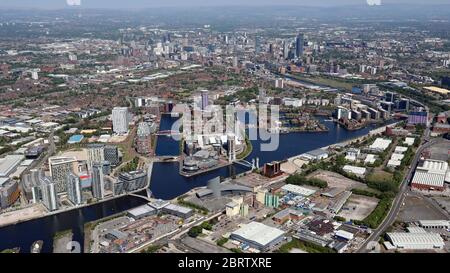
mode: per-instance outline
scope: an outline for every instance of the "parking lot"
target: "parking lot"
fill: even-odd
[[[368,216],[375,208],[377,205],[379,200],[377,198],[358,195],[353,194],[348,200],[341,210],[338,215],[339,216],[343,217],[348,220],[362,220]]]

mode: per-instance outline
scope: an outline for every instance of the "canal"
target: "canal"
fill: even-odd
[[[59,214],[0,228],[0,250],[8,248],[20,247],[22,252],[29,252],[31,244],[39,239],[44,241],[42,252],[52,252],[53,237],[56,232],[72,229],[74,236],[74,240],[80,243],[82,250],[84,246],[84,224],[93,221],[115,214],[146,203],[144,199],[129,196],[112,200],[75,210],[64,212]],[[374,125],[355,131],[349,131],[337,124],[322,119],[323,123],[329,128],[329,132],[313,133],[292,133],[279,135],[279,147],[274,151],[266,152],[260,151],[261,140],[252,140],[253,151],[246,159],[251,162],[253,158],[259,157],[261,165],[267,162],[284,159],[312,150],[364,135],[376,127]],[[196,187],[205,186],[208,180],[217,176],[228,177],[249,170],[240,165],[234,165],[218,169],[195,177],[187,178],[179,175],[179,163],[154,163],[150,187],[154,197],[164,199],[172,199]],[[157,155],[176,155],[179,151],[178,142],[164,136],[164,141],[157,140]],[[163,117],[163,126],[166,130],[170,129],[170,125],[177,119]]]

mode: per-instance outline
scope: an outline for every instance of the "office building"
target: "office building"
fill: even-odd
[[[104,179],[103,164],[102,164],[97,163],[93,165],[92,170],[92,193],[94,198],[99,199],[103,199],[105,196],[105,184]]]
[[[423,112],[412,112],[408,114],[408,124],[412,124],[417,125],[415,124],[427,125],[428,121],[428,113],[425,111],[421,111]]]
[[[119,135],[128,133],[128,127],[129,123],[131,120],[131,116],[128,111],[128,107],[114,107],[112,111],[113,130],[115,134],[119,134]]]
[[[40,180],[40,184],[42,197],[42,201],[46,208],[50,211],[54,211],[58,209],[58,198],[57,194],[56,185],[52,180],[50,177],[41,177]]]
[[[78,175],[77,175],[73,173],[69,173],[67,177],[67,187],[66,185],[67,191],[67,196],[70,201],[75,205],[81,205],[83,202],[82,188],[81,181]]]
[[[227,138],[227,148],[228,158],[229,162],[232,162],[236,160],[236,155],[235,148],[236,150],[235,143],[235,139],[234,135],[228,135]]]
[[[56,187],[56,191],[59,193],[66,191],[66,180],[69,173],[71,172],[78,173],[78,162],[75,157],[49,157],[49,163],[50,175]]]
[[[127,192],[136,191],[134,190],[144,189],[147,184],[147,176],[146,172],[145,172],[141,170],[138,171],[134,171],[126,173],[121,173],[118,178],[118,182],[122,184],[123,190],[123,191]]]
[[[18,186],[18,182],[9,178],[0,178],[0,209],[4,209],[14,204],[18,199],[20,195],[20,191]]]
[[[300,32],[296,38],[296,56],[297,58],[301,58],[303,56],[304,50],[304,34]]]
[[[116,146],[111,145],[107,145],[103,147],[104,151],[104,160],[110,162],[112,166],[116,166],[120,163],[119,152],[118,147]]]
[[[95,163],[102,162],[105,160],[104,155],[104,145],[100,144],[91,144],[87,146],[88,154],[88,164],[91,169],[93,167],[91,166]]]
[[[208,99],[209,101],[208,94],[208,90],[202,90],[201,93],[201,109],[204,110],[205,110],[208,105]]]

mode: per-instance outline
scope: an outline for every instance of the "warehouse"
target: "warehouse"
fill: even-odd
[[[448,163],[444,161],[434,160],[425,160],[420,162],[416,169],[416,171],[412,180],[411,185],[413,188],[421,190],[433,190],[444,191],[444,184],[448,167]]]
[[[144,205],[140,206],[130,210],[127,212],[127,216],[128,216],[136,220],[149,216],[154,215],[157,213],[156,210],[148,205]]]
[[[345,172],[352,173],[359,176],[364,176],[366,172],[366,168],[353,166],[349,165],[345,165],[343,168],[343,169]]]
[[[381,138],[377,138],[372,145],[369,146],[369,149],[373,151],[380,152],[381,152],[387,149],[391,143],[392,141],[393,140]]]
[[[19,164],[24,158],[24,156],[22,155],[9,155],[5,157],[0,159],[0,177],[6,177],[13,173],[16,168]]]
[[[449,229],[450,227],[450,221],[446,220],[420,220],[419,223],[420,227],[424,228],[425,229]]]
[[[261,251],[264,251],[275,245],[283,240],[284,235],[284,231],[266,225],[258,222],[252,222],[247,224],[235,231],[231,233],[230,238],[246,244]]]
[[[280,188],[284,191],[298,195],[307,196],[309,196],[315,193],[316,192],[315,190],[300,186],[291,184],[287,184]]]
[[[393,246],[400,249],[412,249],[416,250],[431,249],[442,249],[444,246],[444,241],[440,235],[435,233],[418,233],[395,232],[391,233],[387,233],[387,237]]]
[[[194,213],[192,209],[180,206],[174,204],[170,204],[162,208],[162,210],[164,213],[174,215],[181,218],[186,219],[193,215],[193,213]]]

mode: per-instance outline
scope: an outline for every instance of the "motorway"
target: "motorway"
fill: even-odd
[[[412,178],[417,165],[420,159],[421,154],[423,151],[439,141],[438,139],[429,140],[430,131],[428,127],[425,132],[424,143],[420,146],[416,152],[415,156],[408,171],[408,173],[400,186],[399,192],[395,198],[391,206],[389,213],[379,227],[372,232],[372,233],[361,246],[357,251],[359,253],[369,252],[371,250],[367,248],[368,243],[372,241],[378,241],[378,239],[385,231],[389,227],[393,224],[398,214],[407,194],[409,188],[408,185]]]

